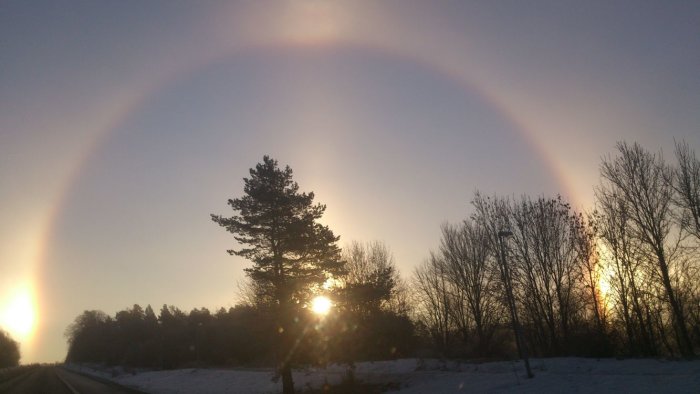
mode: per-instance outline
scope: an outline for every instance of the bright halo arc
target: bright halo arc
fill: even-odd
[[[332,303],[330,299],[324,296],[317,296],[312,300],[311,305],[311,309],[315,314],[320,315],[327,315],[332,307]]]

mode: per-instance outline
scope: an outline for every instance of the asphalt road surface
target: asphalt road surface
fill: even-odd
[[[99,381],[58,367],[50,366],[39,366],[28,368],[24,371],[6,380],[0,382],[0,393],[17,394],[113,394],[128,394],[141,393],[138,391],[124,387],[108,381]]]

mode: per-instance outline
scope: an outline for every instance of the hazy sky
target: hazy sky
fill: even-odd
[[[263,2],[163,1],[2,1],[0,10],[0,324],[22,343],[23,362],[63,360],[66,348],[63,330],[83,310],[99,309],[111,314],[137,303],[158,309],[165,303],[183,308],[233,306],[247,262],[224,251],[235,246],[232,236],[210,220],[210,213],[232,215],[226,200],[242,195],[243,178],[265,153],[292,167],[302,190],[316,192],[317,201],[328,205],[324,220],[344,242],[382,240],[391,248],[405,277],[438,246],[440,223],[460,221],[470,213],[470,200],[477,189],[487,194],[565,195],[577,208],[590,209],[601,156],[612,152],[617,140],[637,141],[672,158],[673,139],[684,139],[700,151],[700,3],[689,1],[521,1],[475,2],[403,1],[335,2],[318,0]]]

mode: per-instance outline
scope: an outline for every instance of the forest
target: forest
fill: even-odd
[[[250,281],[242,291],[242,301],[234,307],[211,312],[205,308],[194,309],[187,313],[174,306],[163,305],[157,315],[149,304],[145,309],[138,305],[118,312],[113,318],[100,311],[84,311],[66,331],[69,347],[66,362],[91,362],[138,367],[165,368],[212,365],[259,366],[271,365],[274,361],[275,337],[269,334],[276,331],[273,309],[257,300],[253,285]],[[363,244],[353,243],[348,249],[346,266],[350,272],[343,280],[343,288],[333,290],[334,308],[327,316],[319,317],[306,308],[294,317],[300,340],[294,355],[296,363],[316,365],[331,361],[376,360],[410,356],[414,354],[418,339],[414,322],[409,317],[409,307],[404,287],[386,246],[380,243]]]
[[[233,234],[241,249],[228,251],[252,261],[237,306],[211,311],[201,307],[187,312],[164,304],[157,314],[152,307],[135,305],[111,316],[97,310],[83,312],[65,332],[69,347],[65,361],[168,369],[191,366],[277,366],[282,373],[293,365],[317,365],[410,357],[432,357],[489,360],[528,356],[647,357],[694,358],[700,347],[700,160],[687,143],[677,142],[672,161],[635,143],[620,142],[614,154],[601,158],[599,183],[595,188],[595,205],[590,211],[578,212],[562,196],[488,196],[476,191],[469,212],[440,228],[441,242],[411,274],[400,273],[389,246],[381,242],[350,242],[341,249],[331,229],[318,223],[326,206],[313,203],[313,193],[299,193],[290,168],[280,169],[275,160],[265,157],[245,180],[244,197],[228,200],[235,216],[212,215],[212,220]],[[312,297],[321,293],[334,303],[328,315],[315,314],[308,306]]]

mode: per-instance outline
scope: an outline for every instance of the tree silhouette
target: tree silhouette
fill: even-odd
[[[442,226],[442,236],[440,250],[440,254],[455,285],[456,305],[462,306],[455,309],[455,320],[465,343],[472,332],[476,335],[476,354],[482,356],[486,353],[498,322],[499,310],[496,291],[497,280],[493,263],[495,252],[489,241],[489,235],[486,228],[473,220],[465,220],[459,226],[446,224]]]
[[[344,281],[344,289],[345,297],[348,301],[348,306],[354,307],[358,313],[367,316],[379,310],[383,303],[388,303],[394,292],[397,284],[400,279],[393,260],[391,253],[385,244],[375,241],[365,245],[356,241],[345,247],[346,251],[343,256],[346,263],[347,274]]]
[[[298,184],[292,180],[292,169],[288,166],[281,170],[276,160],[264,155],[263,161],[250,170],[250,178],[244,178],[244,196],[227,202],[237,214],[229,218],[211,214],[212,220],[227,229],[243,248],[236,250],[228,250],[230,254],[243,257],[253,262],[254,266],[245,270],[249,277],[258,284],[261,292],[274,301],[272,307],[278,326],[277,363],[283,382],[283,393],[294,393],[291,365],[294,348],[300,340],[301,330],[295,320],[299,321],[302,307],[307,304],[313,289],[320,287],[330,275],[341,275],[344,264],[340,257],[340,250],[337,244],[338,239],[329,228],[317,222],[325,212],[325,205],[313,204],[314,193],[300,193]]]
[[[116,350],[120,346],[112,346],[115,338],[114,333],[114,324],[112,319],[102,311],[96,310],[86,310],[73,321],[67,328],[65,332],[65,336],[68,342],[68,350],[66,358],[66,362],[114,362],[116,357]]]
[[[17,342],[12,339],[6,332],[0,329],[0,368],[11,367],[18,366],[20,358],[19,346]]]
[[[361,360],[376,360],[389,359],[409,352],[413,349],[414,327],[407,315],[407,306],[401,306],[404,289],[390,249],[384,243],[376,241],[365,243],[355,241],[343,248],[343,258],[346,262],[347,273],[336,290],[336,299],[337,319],[324,327],[327,333],[329,353],[332,359],[342,361],[348,364],[347,379],[349,384],[354,384],[354,362]]]
[[[700,160],[695,156],[695,151],[691,149],[686,141],[676,142],[675,151],[678,164],[674,171],[674,180],[673,185],[677,192],[678,196],[676,203],[682,210],[684,215],[681,219],[682,224],[686,230],[700,240]]]
[[[629,230],[632,236],[637,239],[646,250],[649,260],[653,262],[653,275],[659,277],[672,312],[679,350],[684,357],[694,357],[692,343],[686,325],[685,311],[672,275],[675,264],[674,257],[679,242],[673,240],[674,215],[672,202],[674,198],[673,177],[673,169],[666,164],[661,155],[649,152],[636,143],[630,145],[623,142],[617,144],[618,157],[605,159],[601,165],[601,175],[603,182],[597,190],[598,194],[604,198],[616,198],[621,206],[629,213]]]

